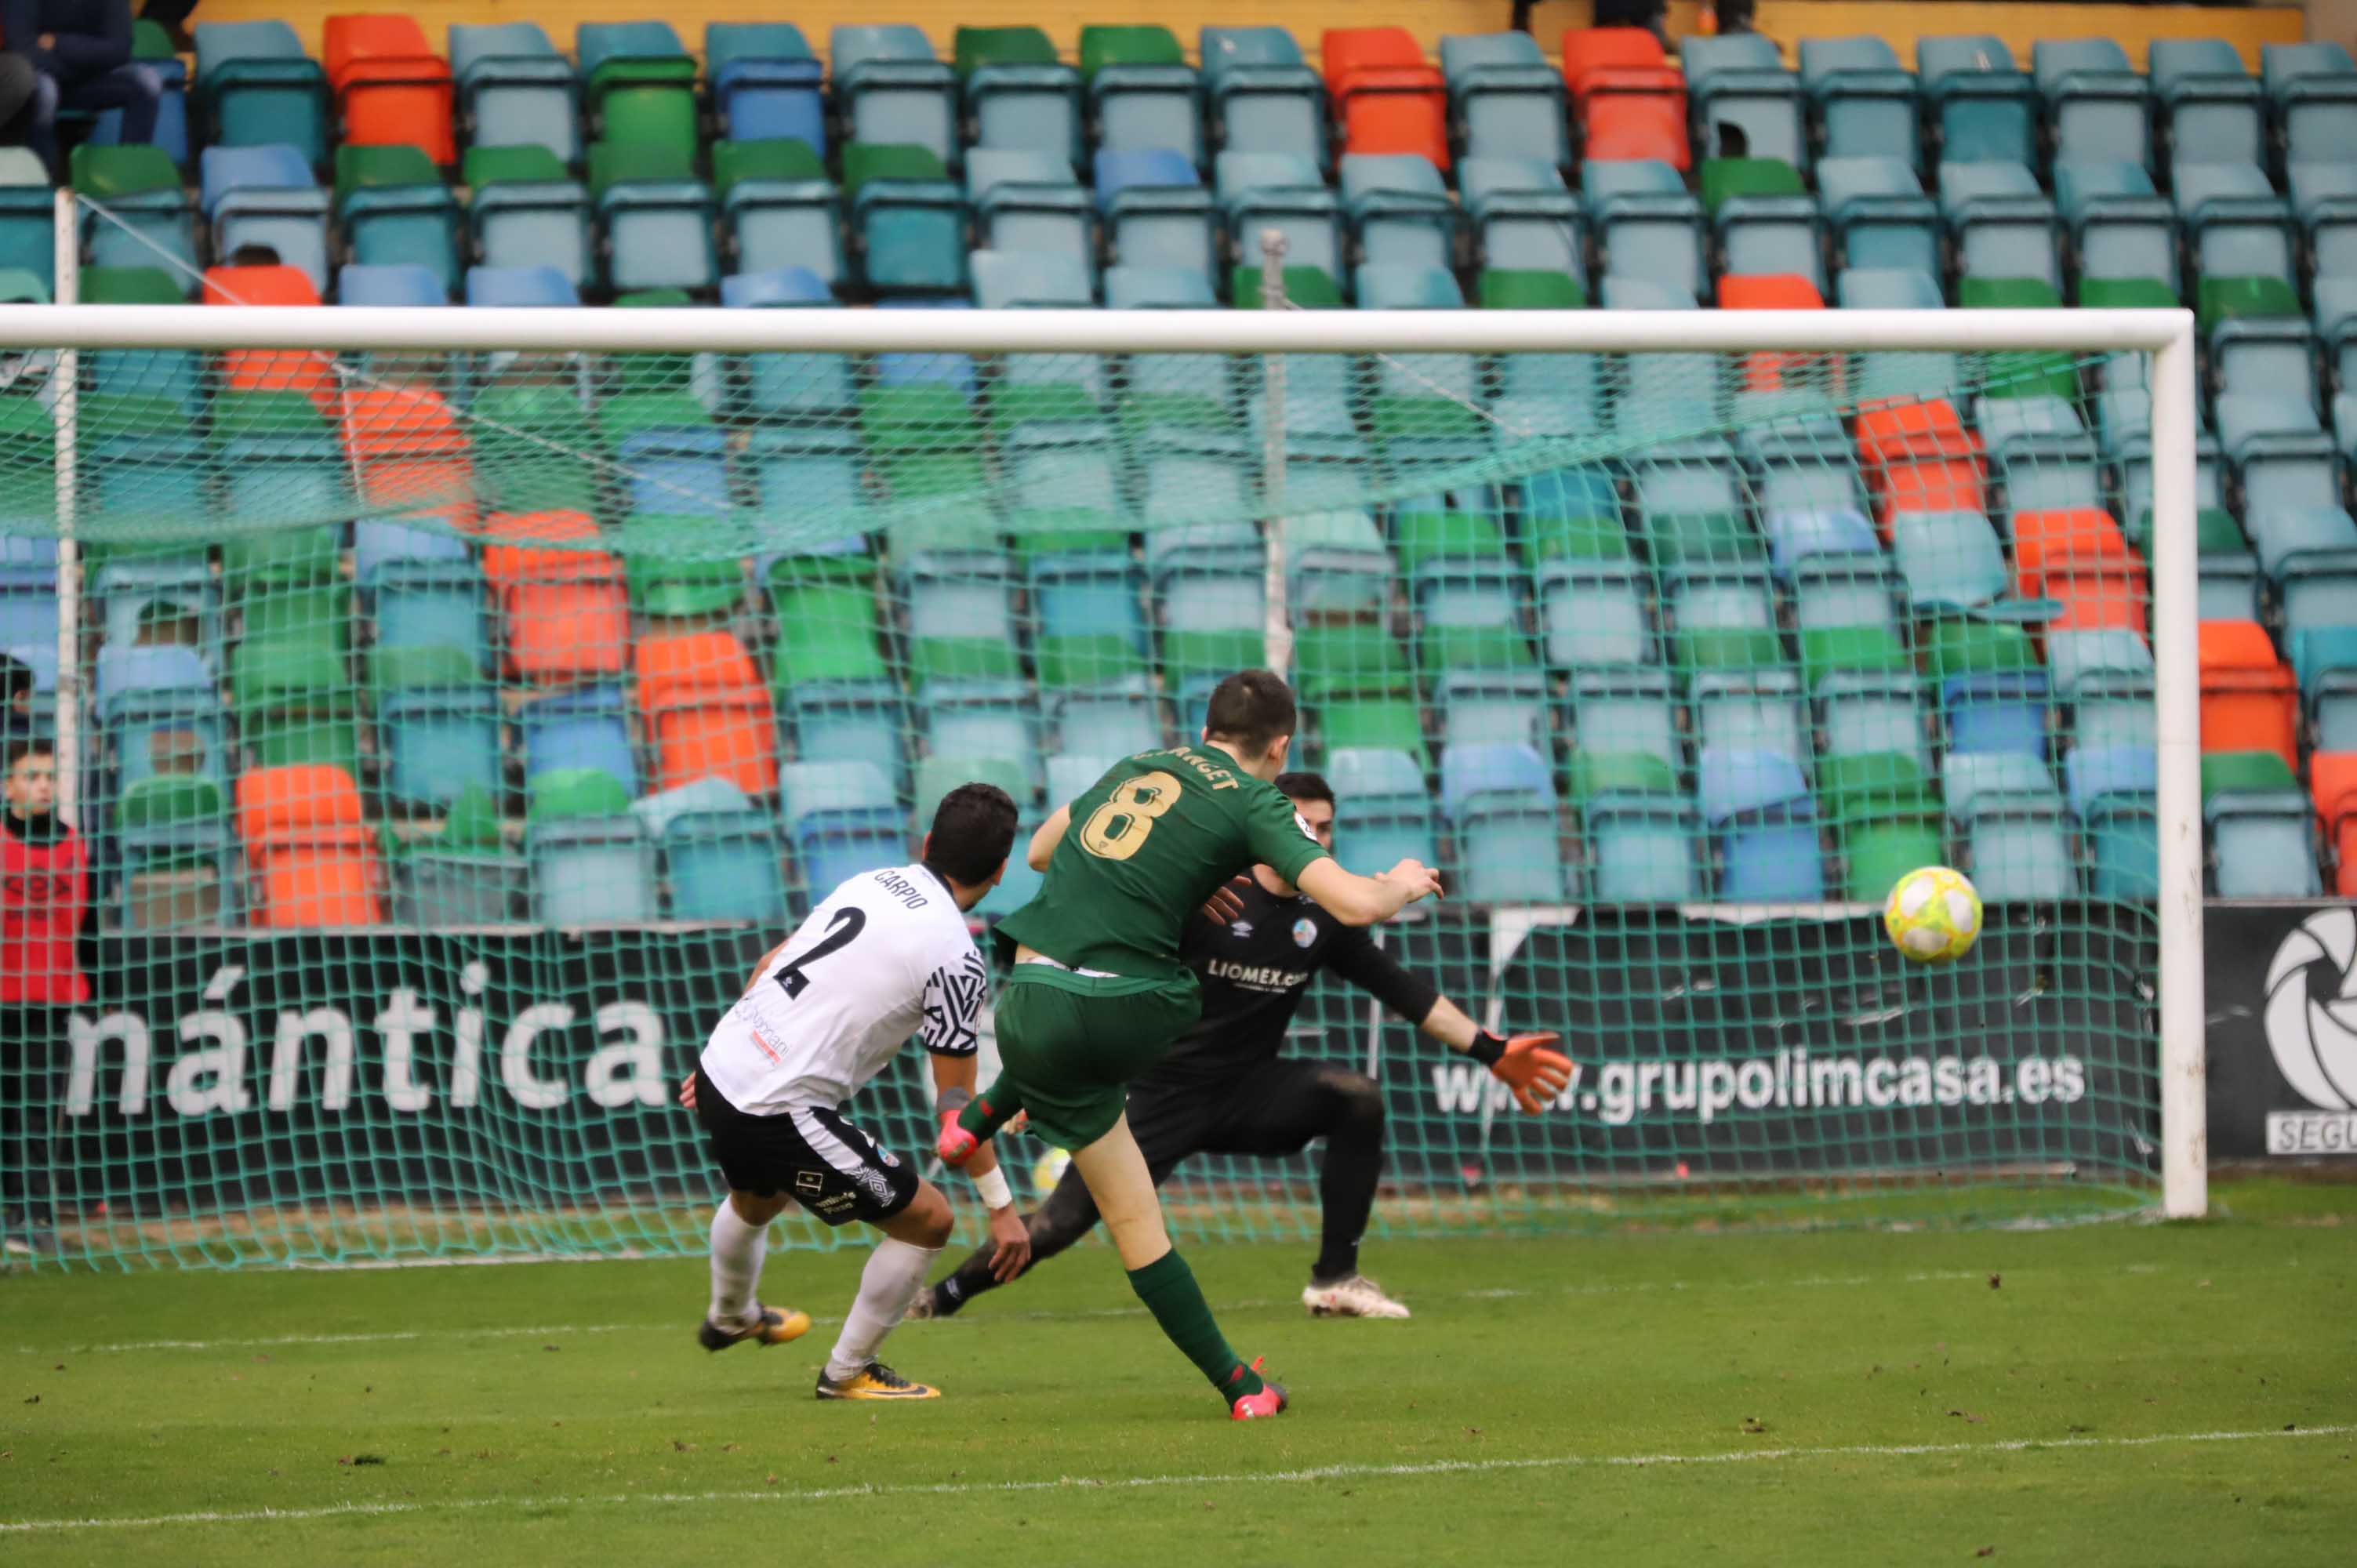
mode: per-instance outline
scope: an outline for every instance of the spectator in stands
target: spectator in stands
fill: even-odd
[[[153,142],[164,85],[155,70],[132,59],[132,23],[128,0],[0,0],[0,33],[10,49],[27,56],[37,73],[35,106],[27,144],[57,168],[56,119],[60,110],[96,112],[116,107],[123,111],[122,139],[126,144]]]
[[[0,652],[0,745],[25,725],[29,716],[37,689],[37,675],[33,667],[11,654]]]
[[[0,805],[0,1167],[11,1176],[2,1247],[19,1255],[55,1248],[48,1175],[50,1125],[55,1113],[58,1072],[67,1060],[67,1026],[71,1009],[91,997],[77,951],[90,902],[88,865],[81,839],[55,812],[57,766],[52,742],[18,732],[5,746],[5,805]]]
[[[0,53],[0,145],[16,146],[27,145],[32,135],[34,113],[38,92],[38,75],[32,64],[23,54],[12,50]]]

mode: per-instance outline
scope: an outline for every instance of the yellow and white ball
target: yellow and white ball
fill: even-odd
[[[1036,1194],[1042,1199],[1052,1191],[1070,1165],[1070,1153],[1060,1147],[1049,1149],[1033,1165],[1030,1177]]]
[[[1884,923],[1889,936],[1902,955],[1918,962],[1937,964],[1953,961],[1970,950],[1980,933],[1983,918],[1983,903],[1971,881],[1962,873],[1945,866],[1929,866],[1907,874],[1892,888],[1884,909]]]

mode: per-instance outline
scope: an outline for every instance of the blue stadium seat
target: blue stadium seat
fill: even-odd
[[[1959,277],[1999,279],[2036,278],[2059,292],[2061,283],[2055,210],[2027,163],[1944,161],[1940,166],[1940,190],[1943,218],[1956,242]]]
[[[1791,758],[1768,752],[1720,749],[1706,746],[1697,759],[1697,796],[1703,820],[1715,836],[1718,865],[1717,897],[1729,902],[1816,902],[1824,897],[1824,881],[1814,802],[1799,767]]]
[[[625,167],[613,177],[600,174],[601,155],[608,145],[600,143],[591,148],[592,192],[603,236],[606,280],[617,293],[671,288],[698,290],[716,285],[719,273],[714,241],[715,193],[708,183],[694,177],[649,177]]]
[[[2043,759],[2049,737],[2049,679],[2043,671],[2014,671],[1952,676],[1941,685],[1941,701],[1950,756],[2004,753]]]
[[[223,262],[248,244],[268,246],[284,264],[301,269],[323,295],[328,285],[327,234],[329,198],[315,180],[309,162],[296,146],[277,144],[245,147],[210,146],[200,155],[202,204],[212,231],[214,252]]]
[[[2234,47],[2220,39],[2153,38],[2148,47],[2148,63],[2154,91],[2175,157],[2257,166],[2266,152],[2265,101],[2258,82],[2252,78]]]
[[[466,144],[474,146],[542,145],[567,166],[578,163],[582,156],[579,91],[574,70],[536,22],[516,21],[479,25],[452,24],[447,30],[447,50]]]
[[[529,822],[525,831],[534,917],[543,925],[562,928],[641,925],[662,917],[655,846],[646,839],[636,817],[622,813],[600,817],[583,817]]]
[[[1458,213],[1438,172],[1429,159],[1418,155],[1346,154],[1340,161],[1340,190],[1360,252],[1366,263],[1448,269],[1456,264]]]
[[[2037,167],[2036,90],[2029,77],[2017,69],[2007,46],[1990,34],[1917,38],[1917,62],[1922,91],[1939,134],[1939,158],[1943,164],[1996,162]]]
[[[1229,230],[1232,234],[1254,235],[1267,228],[1275,228],[1286,237],[1286,265],[1316,267],[1340,282],[1346,277],[1340,207],[1333,192],[1328,189],[1314,163],[1297,153],[1242,152],[1232,147],[1217,156],[1214,188]]]
[[[1202,186],[1196,163],[1183,154],[1163,148],[1121,149],[1099,149],[1094,157],[1094,193],[1109,249],[1121,266],[1162,268],[1184,267],[1202,274],[1207,287],[1218,271],[1217,230],[1211,195]]]
[[[495,267],[554,266],[576,289],[593,285],[598,278],[587,188],[565,175],[563,166],[551,155],[537,177],[474,184],[468,213],[473,251],[482,265]]]
[[[2357,142],[2357,66],[2343,45],[2334,40],[2262,45],[2262,79],[2280,132],[2285,165],[2343,160]]]
[[[1562,272],[1586,286],[1585,220],[1579,202],[1565,184],[1559,168],[1535,158],[1501,155],[1461,159],[1456,168],[1464,212],[1473,230],[1475,254],[1484,269]]]
[[[1916,77],[1903,68],[1890,46],[1878,36],[1800,39],[1798,49],[1803,88],[1827,157],[1891,156],[1911,169],[1921,163]]]
[[[1336,792],[1335,855],[1343,864],[1387,867],[1411,856],[1428,865],[1438,864],[1436,818],[1419,763],[1405,752],[1365,747],[1337,747],[1329,756],[1325,771]]]
[[[2150,650],[2140,635],[2123,628],[2049,633],[2048,640],[2049,672],[2056,697],[2069,710],[2068,728],[2075,746],[2151,746],[2155,740],[2154,664]]]
[[[1074,177],[1069,161],[1038,150],[975,147],[969,153],[965,166],[966,196],[975,218],[975,236],[981,248],[1000,252],[1034,252],[1067,258],[1082,270],[1084,280],[1094,276],[1096,250],[1092,202]]]
[[[748,921],[770,929],[781,925],[788,916],[785,881],[780,873],[780,846],[776,825],[748,801],[737,806],[686,811],[670,817],[661,832],[660,844],[669,885],[671,918],[683,920]]]
[[[2295,225],[2288,205],[2279,197],[2258,165],[2189,161],[2182,150],[2173,171],[2174,197],[2196,274],[2202,277],[2271,277],[2297,286],[2293,245]]]
[[[1078,71],[1057,59],[1043,32],[1030,28],[1033,59],[987,59],[970,67],[962,44],[957,70],[963,75],[962,102],[974,130],[972,147],[1038,152],[1058,159],[1069,169],[1082,166],[1084,152]],[[999,36],[1015,32],[1016,27],[985,29]]]
[[[1940,211],[1924,194],[1911,165],[1893,156],[1863,156],[1820,159],[1817,173],[1824,216],[1841,263],[1849,268],[1904,269],[1937,278],[1942,269]]]
[[[496,797],[502,786],[500,749],[500,715],[499,692],[486,681],[462,685],[405,687],[379,693],[376,714],[381,750],[385,759],[384,788],[393,799],[409,805],[446,806],[471,789]]]
[[[2357,624],[2347,623],[2291,628],[2285,639],[2299,685],[2316,752],[2357,752]]]
[[[2175,209],[2156,193],[2150,176],[2140,162],[2113,161],[2057,162],[2054,172],[2055,199],[2071,233],[2082,278],[2158,280],[2174,293],[2179,287]]]
[[[2065,760],[2067,794],[2087,852],[2087,891],[2097,897],[2151,898],[2158,891],[2157,770],[2154,754],[2149,745],[2080,746]]]
[[[2307,240],[2311,271],[2318,287],[2319,328],[2326,328],[2321,290],[2326,282],[2357,277],[2357,166],[2337,162],[2296,164],[2288,170],[2288,185],[2292,204]]]
[[[823,70],[800,29],[790,22],[715,22],[705,26],[705,71],[716,116],[729,140],[799,139],[823,159],[828,150],[822,91]]]
[[[1811,148],[1803,122],[1800,78],[1784,68],[1777,45],[1762,34],[1738,33],[1682,39],[1679,55],[1687,77],[1697,157],[1746,156],[1777,160],[1802,171],[1808,167]],[[1724,131],[1728,127],[1739,133],[1743,153],[1728,152]]]
[[[200,22],[194,27],[197,110],[201,137],[208,145],[234,146],[288,144],[297,146],[310,165],[326,161],[329,126],[327,84],[320,64],[307,57],[293,27],[282,19],[227,23]]]
[[[916,145],[930,148],[947,168],[955,169],[962,156],[957,87],[949,65],[939,60],[921,29],[909,25],[835,26],[830,36],[834,99],[844,142]]]
[[[1221,145],[1228,150],[1291,155],[1307,160],[1321,175],[1330,167],[1328,96],[1325,83],[1305,62],[1296,40],[1281,27],[1206,27],[1200,29],[1199,53]]]
[[[1098,28],[1082,28],[1082,57],[1088,115],[1097,153],[1155,150],[1175,152],[1195,166],[1204,161],[1206,144],[1200,79],[1196,70],[1183,62],[1176,38],[1165,29],[1155,28],[1153,51],[1136,47],[1145,28],[1108,28],[1104,33],[1130,36],[1130,45],[1114,50],[1097,48]],[[1145,52],[1158,52],[1165,58],[1150,59],[1136,57]]]
[[[599,768],[622,783],[626,793],[635,793],[638,772],[629,736],[626,702],[620,687],[609,685],[590,685],[538,696],[520,708],[515,716],[522,737],[526,781],[553,769]]]
[[[1548,64],[1535,40],[1527,32],[1512,31],[1480,35],[1443,35],[1439,43],[1441,65],[1455,120],[1460,126],[1465,158],[1533,159],[1558,172],[1571,165],[1563,73]]]
[[[844,417],[857,407],[851,364],[841,355],[763,353],[746,356],[743,362],[746,407],[759,414]],[[806,267],[788,266],[763,272],[738,274],[721,279],[721,304],[727,308],[832,308],[836,303],[823,278]],[[746,453],[769,506],[770,477],[765,477],[764,454],[774,456],[780,450],[770,438],[791,440],[806,435],[826,436],[834,433],[762,428],[756,430]],[[847,483],[823,483],[805,495],[822,498],[815,505],[856,504],[856,463],[846,461]],[[791,486],[776,492],[778,504],[814,504],[808,498],[787,503],[797,493]]]
[[[726,155],[715,153],[724,224],[737,272],[759,274],[790,267],[808,270],[831,289],[845,276],[840,192],[814,163],[805,176],[791,177],[719,173]],[[779,148],[777,141],[760,144],[763,148]]]
[[[1566,896],[1555,808],[1555,789],[1549,764],[1540,752],[1525,744],[1460,745],[1449,748],[1443,760],[1441,795],[1457,846],[1461,896],[1475,902],[1555,903]]]
[[[1128,756],[1162,746],[1168,741],[1168,728],[1147,677],[1135,676],[1069,691],[1045,693],[1043,699],[1047,729],[1058,749],[1070,753],[1084,749],[1097,755]],[[1057,796],[1051,788],[1049,805],[1063,804],[1069,798]]]
[[[2043,105],[2057,172],[2069,164],[2086,162],[2126,162],[2143,168],[2152,166],[2151,104],[2147,82],[2133,69],[2122,46],[2108,37],[2036,41],[2032,55],[2033,74]]]
[[[2020,752],[1964,753],[1950,751],[1943,767],[1943,789],[1949,815],[1965,854],[1964,866],[1987,903],[2049,901],[2075,896],[2079,890],[2075,865],[2068,846],[2064,801],[2041,760]]]
[[[1582,189],[1589,212],[1600,233],[1605,272],[1610,279],[1641,280],[1699,301],[1706,280],[1699,203],[1686,192],[1683,178],[1670,165],[1652,159],[1622,162],[1586,162],[1581,168]]]
[[[1651,589],[1650,575],[1631,561],[1557,559],[1544,565],[1537,574],[1536,586],[1543,660],[1550,668],[1577,671],[1597,667],[1652,663],[1658,660],[1654,633],[1645,604]]]
[[[1037,800],[1044,782],[1044,760],[1040,744],[1041,721],[1034,694],[1028,683],[1018,681],[953,680],[930,682],[916,694],[915,714],[927,750],[931,756],[998,759],[1014,765],[1023,787],[1012,790],[1020,805]]]
[[[802,681],[784,687],[779,711],[784,752],[804,763],[827,761],[856,764],[873,768],[883,782],[873,801],[894,800],[908,779],[909,763],[904,738],[908,730],[904,700],[896,682],[874,681]]]

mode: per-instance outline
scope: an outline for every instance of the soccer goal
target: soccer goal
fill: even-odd
[[[49,1038],[6,1041],[9,1190],[52,1205],[65,1262],[213,1263],[700,1249],[715,1179],[674,1090],[758,955],[843,875],[909,858],[935,800],[970,778],[1004,785],[1033,823],[1125,756],[1192,736],[1217,679],[1258,662],[1288,671],[1304,703],[1295,757],[1331,783],[1343,864],[1372,872],[1408,854],[1442,866],[1449,897],[1382,937],[1480,1020],[1563,1031],[1579,1075],[1549,1113],[1525,1117],[1483,1073],[1329,978],[1312,988],[1289,1048],[1350,1062],[1383,1084],[1390,1149],[1379,1229],[1561,1229],[1622,1222],[1978,1223],[2204,1210],[2199,623],[2257,584],[2196,569],[2219,464],[2196,425],[2193,318],[2185,311],[1562,309],[1544,275],[1489,274],[1479,308],[1340,309],[1272,271],[1258,310],[65,307],[0,312],[12,375],[0,402],[0,646],[33,673],[29,725],[54,738],[62,814],[85,840],[97,934]],[[1206,1158],[1172,1180],[1174,1222],[1193,1236],[1293,1236],[1315,1226],[1315,1159]],[[1962,961],[1915,965],[1882,934],[1882,901],[1903,873],[1937,863],[1975,879],[1986,925]],[[910,1155],[931,1145],[920,1067],[907,1059],[862,1096],[856,1113]],[[981,914],[1017,908],[1035,880],[1017,864]],[[1164,298],[1117,270],[1115,304]]]

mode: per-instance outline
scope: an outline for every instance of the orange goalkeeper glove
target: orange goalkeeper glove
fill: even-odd
[[[1566,1056],[1552,1048],[1561,1038],[1558,1033],[1548,1031],[1521,1033],[1507,1036],[1485,1029],[1479,1032],[1466,1054],[1487,1066],[1492,1076],[1510,1086],[1522,1111],[1534,1114],[1542,1113],[1570,1084],[1571,1063]]]

